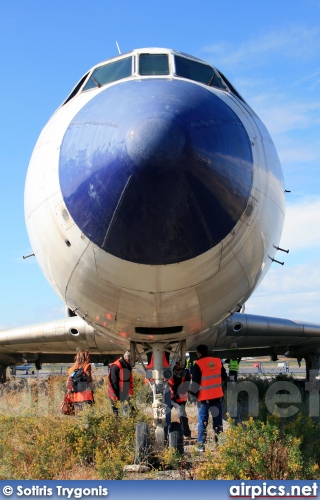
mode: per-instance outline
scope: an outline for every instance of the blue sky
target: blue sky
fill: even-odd
[[[320,39],[320,3],[316,0],[244,0],[230,0],[226,3],[214,0],[188,1],[101,0],[57,0],[53,2],[17,0],[2,3],[0,21],[0,54],[2,77],[0,81],[1,209],[2,214],[0,256],[1,287],[0,292],[0,329],[61,318],[64,313],[64,306],[44,278],[34,258],[23,260],[22,256],[32,253],[25,227],[23,201],[25,177],[31,153],[42,128],[83,74],[95,64],[117,54],[116,40],[123,53],[134,48],[154,46],[174,48],[206,60],[219,68],[228,78],[265,123],[275,143],[283,166],[286,188],[292,192],[287,195],[286,221],[280,247],[291,249],[289,254],[278,254],[279,260],[285,260],[285,266],[273,264],[267,277],[247,303],[246,312],[320,323]]]

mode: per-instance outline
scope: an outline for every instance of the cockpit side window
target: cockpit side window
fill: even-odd
[[[131,76],[132,72],[132,57],[128,57],[117,61],[106,64],[95,69],[90,76],[86,84],[83,89],[85,91],[97,87],[101,87],[105,85]]]
[[[78,92],[86,79],[88,75],[88,72],[78,83],[74,88],[68,97],[64,102],[63,105],[64,105],[74,97]]]
[[[154,75],[169,75],[169,63],[167,54],[140,54],[139,59],[139,73],[141,76]]]
[[[227,88],[222,81],[222,80],[219,74],[215,72],[214,73],[209,83],[209,87],[210,86],[218,88],[221,88],[225,90]]]
[[[211,66],[189,59],[175,55],[175,63],[176,75],[185,78],[189,79],[208,85],[215,87],[224,89],[226,88],[223,84],[218,74],[214,70]]]
[[[220,70],[219,72],[220,74],[223,79],[228,86],[232,93],[233,93],[241,100],[246,103],[246,102],[243,98],[237,91],[225,76]]]

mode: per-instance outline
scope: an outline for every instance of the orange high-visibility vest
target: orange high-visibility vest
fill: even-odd
[[[176,402],[186,402],[188,399],[188,389],[185,393],[181,394],[180,395],[178,390],[177,392]],[[170,392],[170,399],[174,399],[174,377],[172,377],[172,378],[168,380],[168,384]],[[181,377],[181,382],[179,386],[180,387],[185,381],[186,377],[184,376],[185,377]]]
[[[111,369],[113,365],[116,365],[119,369],[119,384],[120,392],[123,392],[124,384],[124,368],[121,363],[119,357],[119,359],[110,365],[110,370],[108,376],[108,388],[107,393],[109,398],[116,402],[117,398],[117,397],[112,386],[111,381]],[[129,385],[129,393],[128,391],[129,396],[133,396],[134,382],[132,372],[130,372]]]
[[[92,389],[88,388],[84,391],[80,392],[72,392],[71,394],[71,398],[74,403],[90,401],[93,401],[93,394]],[[88,364],[83,367],[83,371],[86,375],[88,370],[90,366],[90,364]],[[73,373],[73,369],[72,367],[69,371],[71,376],[72,371]]]
[[[202,373],[199,392],[198,395],[198,400],[201,401],[219,398],[223,396],[222,383],[222,379],[221,374],[222,364],[220,358],[206,357],[201,358],[195,362],[200,368]]]

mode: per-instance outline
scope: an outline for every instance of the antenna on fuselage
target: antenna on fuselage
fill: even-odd
[[[116,44],[118,51],[118,53],[121,54],[121,51],[118,43],[116,40]]]

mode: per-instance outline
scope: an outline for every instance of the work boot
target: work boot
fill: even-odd
[[[183,435],[186,437],[191,438],[191,431],[189,427],[188,418],[186,417],[180,417],[180,422],[183,429]]]
[[[197,452],[205,452],[205,447],[202,443],[198,443],[198,445],[194,447],[194,450]]]

